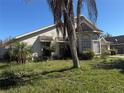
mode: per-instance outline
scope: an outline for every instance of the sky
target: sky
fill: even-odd
[[[53,17],[51,12],[47,4],[46,0],[32,0],[32,2],[28,3],[25,2],[25,0],[0,0],[0,39],[4,40],[5,39],[10,37],[14,37],[22,34],[36,30],[43,27],[48,26],[53,24]],[[124,0],[95,0],[97,1],[98,15],[97,23],[96,24],[98,27],[100,29],[106,33],[107,32],[113,35],[114,36],[120,35],[124,35]],[[75,0],[76,3],[77,0]]]

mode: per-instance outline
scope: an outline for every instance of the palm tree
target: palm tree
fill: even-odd
[[[73,67],[76,68],[80,68],[79,60],[78,58],[76,44],[77,41],[76,34],[75,22],[74,15],[74,0],[47,0],[50,8],[53,14],[54,18],[54,22],[56,25],[57,32],[58,31],[62,31],[64,37],[65,37],[67,32],[70,48],[71,52],[73,61]],[[81,18],[80,20],[82,5],[83,7],[84,3],[86,3],[88,11],[89,16],[91,20],[91,21],[95,22],[96,18],[97,18],[97,14],[96,1],[94,0],[78,0],[77,3],[77,31],[80,31],[81,27],[81,22],[80,24]]]
[[[13,58],[14,56],[14,60],[18,63],[25,63],[27,59],[27,57],[29,57],[31,53],[31,48],[29,46],[28,47],[26,43],[20,42],[16,42],[10,50],[9,52],[10,56],[10,60],[12,56]]]

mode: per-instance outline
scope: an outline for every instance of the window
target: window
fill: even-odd
[[[86,35],[82,37],[82,51],[85,51],[91,49],[91,45],[90,36],[88,35]]]
[[[83,49],[81,50],[85,51],[91,49],[91,42],[88,40],[83,40],[82,43],[82,47]]]

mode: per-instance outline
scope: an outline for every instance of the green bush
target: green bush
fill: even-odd
[[[88,51],[84,51],[81,55],[80,53],[80,59],[85,60],[90,60],[94,58],[95,54],[93,51],[89,50]]]
[[[110,55],[111,55],[111,54],[110,50],[102,50],[101,58],[103,58],[103,59]]]
[[[116,55],[117,54],[117,50],[116,49],[112,49],[110,50],[111,54],[112,55]]]
[[[15,42],[9,49],[10,62],[11,61],[16,61],[18,63],[27,63],[25,62],[29,60],[27,59],[32,59],[28,57],[31,57],[32,53],[31,47],[26,44],[28,43],[20,42]]]

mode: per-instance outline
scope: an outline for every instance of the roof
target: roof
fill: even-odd
[[[124,43],[124,35],[119,35],[121,36],[117,36],[106,38],[106,40],[114,44],[120,44]]]
[[[102,37],[99,39],[103,42],[101,42],[102,46],[104,44],[110,44],[110,42],[109,41],[105,41],[107,40],[103,37]]]
[[[35,30],[31,32],[26,33],[15,37],[14,39],[7,42],[2,45],[2,47],[5,46],[9,45],[14,42],[20,40],[25,39],[30,37],[30,38],[39,34],[47,32],[51,30],[51,29],[55,29],[57,27],[55,25],[51,25],[37,30]],[[82,19],[84,23],[85,23],[89,26],[96,31],[100,33],[102,32],[100,29],[95,26],[95,24],[94,24],[89,20],[85,17],[83,16],[81,16]],[[76,20],[76,17],[75,18]]]
[[[16,37],[15,38],[15,39],[19,39],[23,37],[37,33],[39,33],[45,31],[46,31],[51,28],[51,29],[55,29],[55,25],[51,25],[46,27],[45,27],[31,32],[20,35]],[[83,16],[81,16],[82,20],[86,22],[84,23],[88,23],[90,26],[91,27],[96,30],[101,32],[101,30],[94,25],[96,24],[93,24],[90,20]],[[75,16],[75,18],[76,18],[76,17]]]
[[[92,28],[97,30],[98,31],[102,32],[103,31],[98,28],[97,27],[96,25],[87,18],[83,16],[80,17],[82,18],[84,22],[86,21],[91,27],[92,25]]]
[[[23,37],[37,33],[41,32],[46,31],[49,29],[54,29],[55,27],[55,25],[49,25],[51,26],[44,27],[40,29],[32,31],[33,32],[26,33],[15,37],[15,39],[19,39]]]

